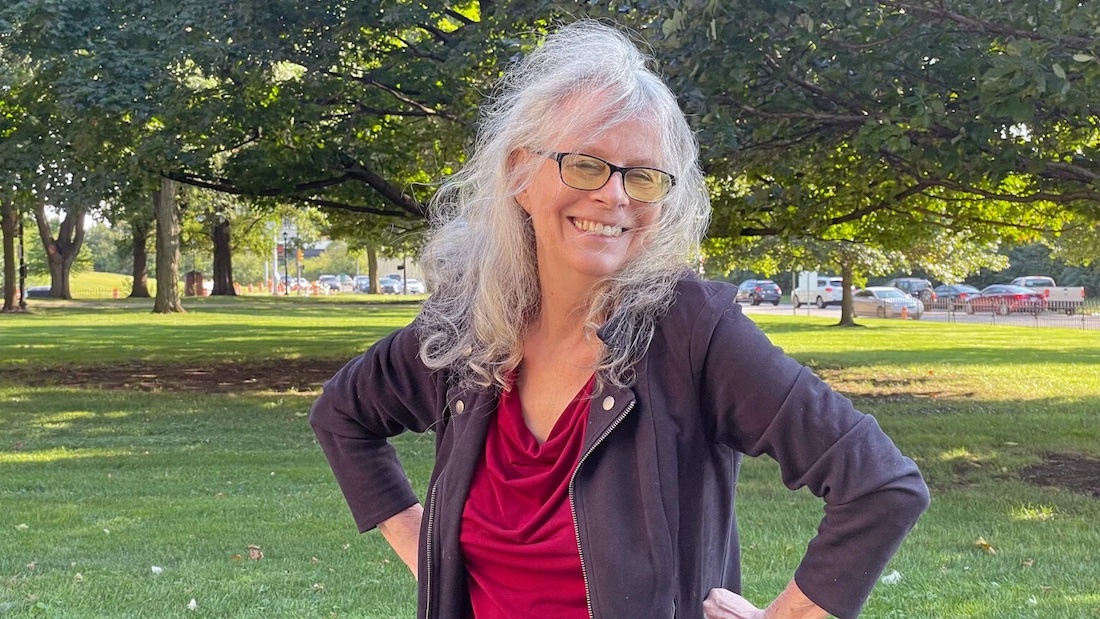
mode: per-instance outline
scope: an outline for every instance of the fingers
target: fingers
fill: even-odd
[[[762,611],[743,597],[731,591],[721,588],[713,588],[703,602],[703,619],[761,619]]]

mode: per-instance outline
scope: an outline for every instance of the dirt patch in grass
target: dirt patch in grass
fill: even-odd
[[[129,390],[145,392],[170,391],[213,393],[241,393],[257,391],[316,391],[346,363],[346,359],[300,359],[242,363],[208,363],[185,366],[162,364],[135,363],[43,369],[6,368],[0,374],[4,383],[40,387],[61,387]],[[1049,454],[1044,462],[1019,470],[1022,480],[1038,485],[1058,487],[1100,498],[1100,460],[1072,454]],[[981,463],[961,463],[954,468],[959,483],[965,484],[967,479],[981,467]],[[857,393],[850,395],[868,399],[929,397],[919,393],[879,393],[875,394]],[[878,389],[897,385],[875,384]]]
[[[156,391],[181,391],[215,393],[262,391],[315,391],[346,363],[347,359],[331,360],[304,359],[241,363],[208,363],[186,366],[139,363],[129,363],[100,366],[69,367],[44,370],[6,369],[0,376],[4,382],[36,387],[100,388],[149,392]]]
[[[1100,498],[1100,460],[1069,454],[1050,454],[1044,462],[1021,469],[1020,476],[1024,480],[1037,485],[1058,487]]]

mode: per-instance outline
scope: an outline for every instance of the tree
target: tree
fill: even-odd
[[[155,193],[155,210],[157,245],[156,264],[157,288],[153,313],[176,313],[185,311],[180,300],[179,289],[179,270],[180,256],[179,249],[180,227],[180,217],[177,200],[177,187],[173,180],[162,176],[160,189]]]
[[[34,117],[29,114],[28,98],[33,99],[34,83],[33,63],[28,59],[12,53],[0,42],[0,244],[3,248],[3,300],[2,311],[14,311],[24,309],[26,304],[16,300],[17,276],[21,280],[26,273],[17,272],[16,236],[22,231],[22,218],[32,197],[27,179],[32,178],[39,163],[39,146],[44,143],[40,138]],[[20,257],[25,252],[21,236],[18,240]]]
[[[16,266],[16,260],[15,239],[19,222],[19,215],[11,199],[0,194],[0,233],[2,233],[2,248],[4,259],[2,268],[4,281],[2,312],[8,312],[18,310],[15,298]]]
[[[404,223],[425,218],[424,204],[434,189],[428,183],[446,174],[462,159],[479,99],[511,57],[533,41],[555,11],[550,3],[416,3],[340,0],[324,3],[185,0],[152,6],[125,0],[85,0],[79,3],[45,3],[34,0],[17,0],[0,9],[0,42],[46,67],[38,81],[60,113],[51,117],[54,133],[63,125],[72,136],[61,142],[73,161],[109,162],[133,185],[158,177],[241,196],[355,211]]]
[[[1011,3],[957,2],[950,6],[921,0],[856,3],[839,0],[781,3],[742,0],[720,3],[693,3],[668,11],[654,42],[672,83],[699,129],[704,165],[715,191],[714,236],[764,235],[829,237],[828,229],[861,221],[863,240],[875,239],[884,248],[918,244],[934,228],[946,229],[983,245],[998,237],[1025,238],[1059,228],[1071,213],[1095,219],[1100,189],[1100,123],[1094,105],[1100,98],[1100,43],[1094,35],[1100,20],[1098,3],[1024,1]]]

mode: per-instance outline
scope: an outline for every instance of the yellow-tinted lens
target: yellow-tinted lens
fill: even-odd
[[[628,171],[623,178],[627,195],[636,200],[647,202],[655,202],[664,198],[669,192],[671,188],[671,179],[667,173],[659,170],[648,168],[635,168]]]
[[[561,161],[561,170],[562,180],[568,185],[574,188],[584,190],[593,190],[598,189],[604,185],[610,176],[611,172],[610,168],[605,162],[592,157],[576,154],[566,154]]]

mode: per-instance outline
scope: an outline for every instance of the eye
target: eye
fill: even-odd
[[[602,162],[595,159],[583,157],[574,157],[565,161],[569,169],[574,173],[588,177],[600,177],[607,174],[607,166]]]
[[[637,186],[651,188],[663,185],[665,175],[658,170],[645,168],[638,168],[632,170],[628,173],[629,181]]]

